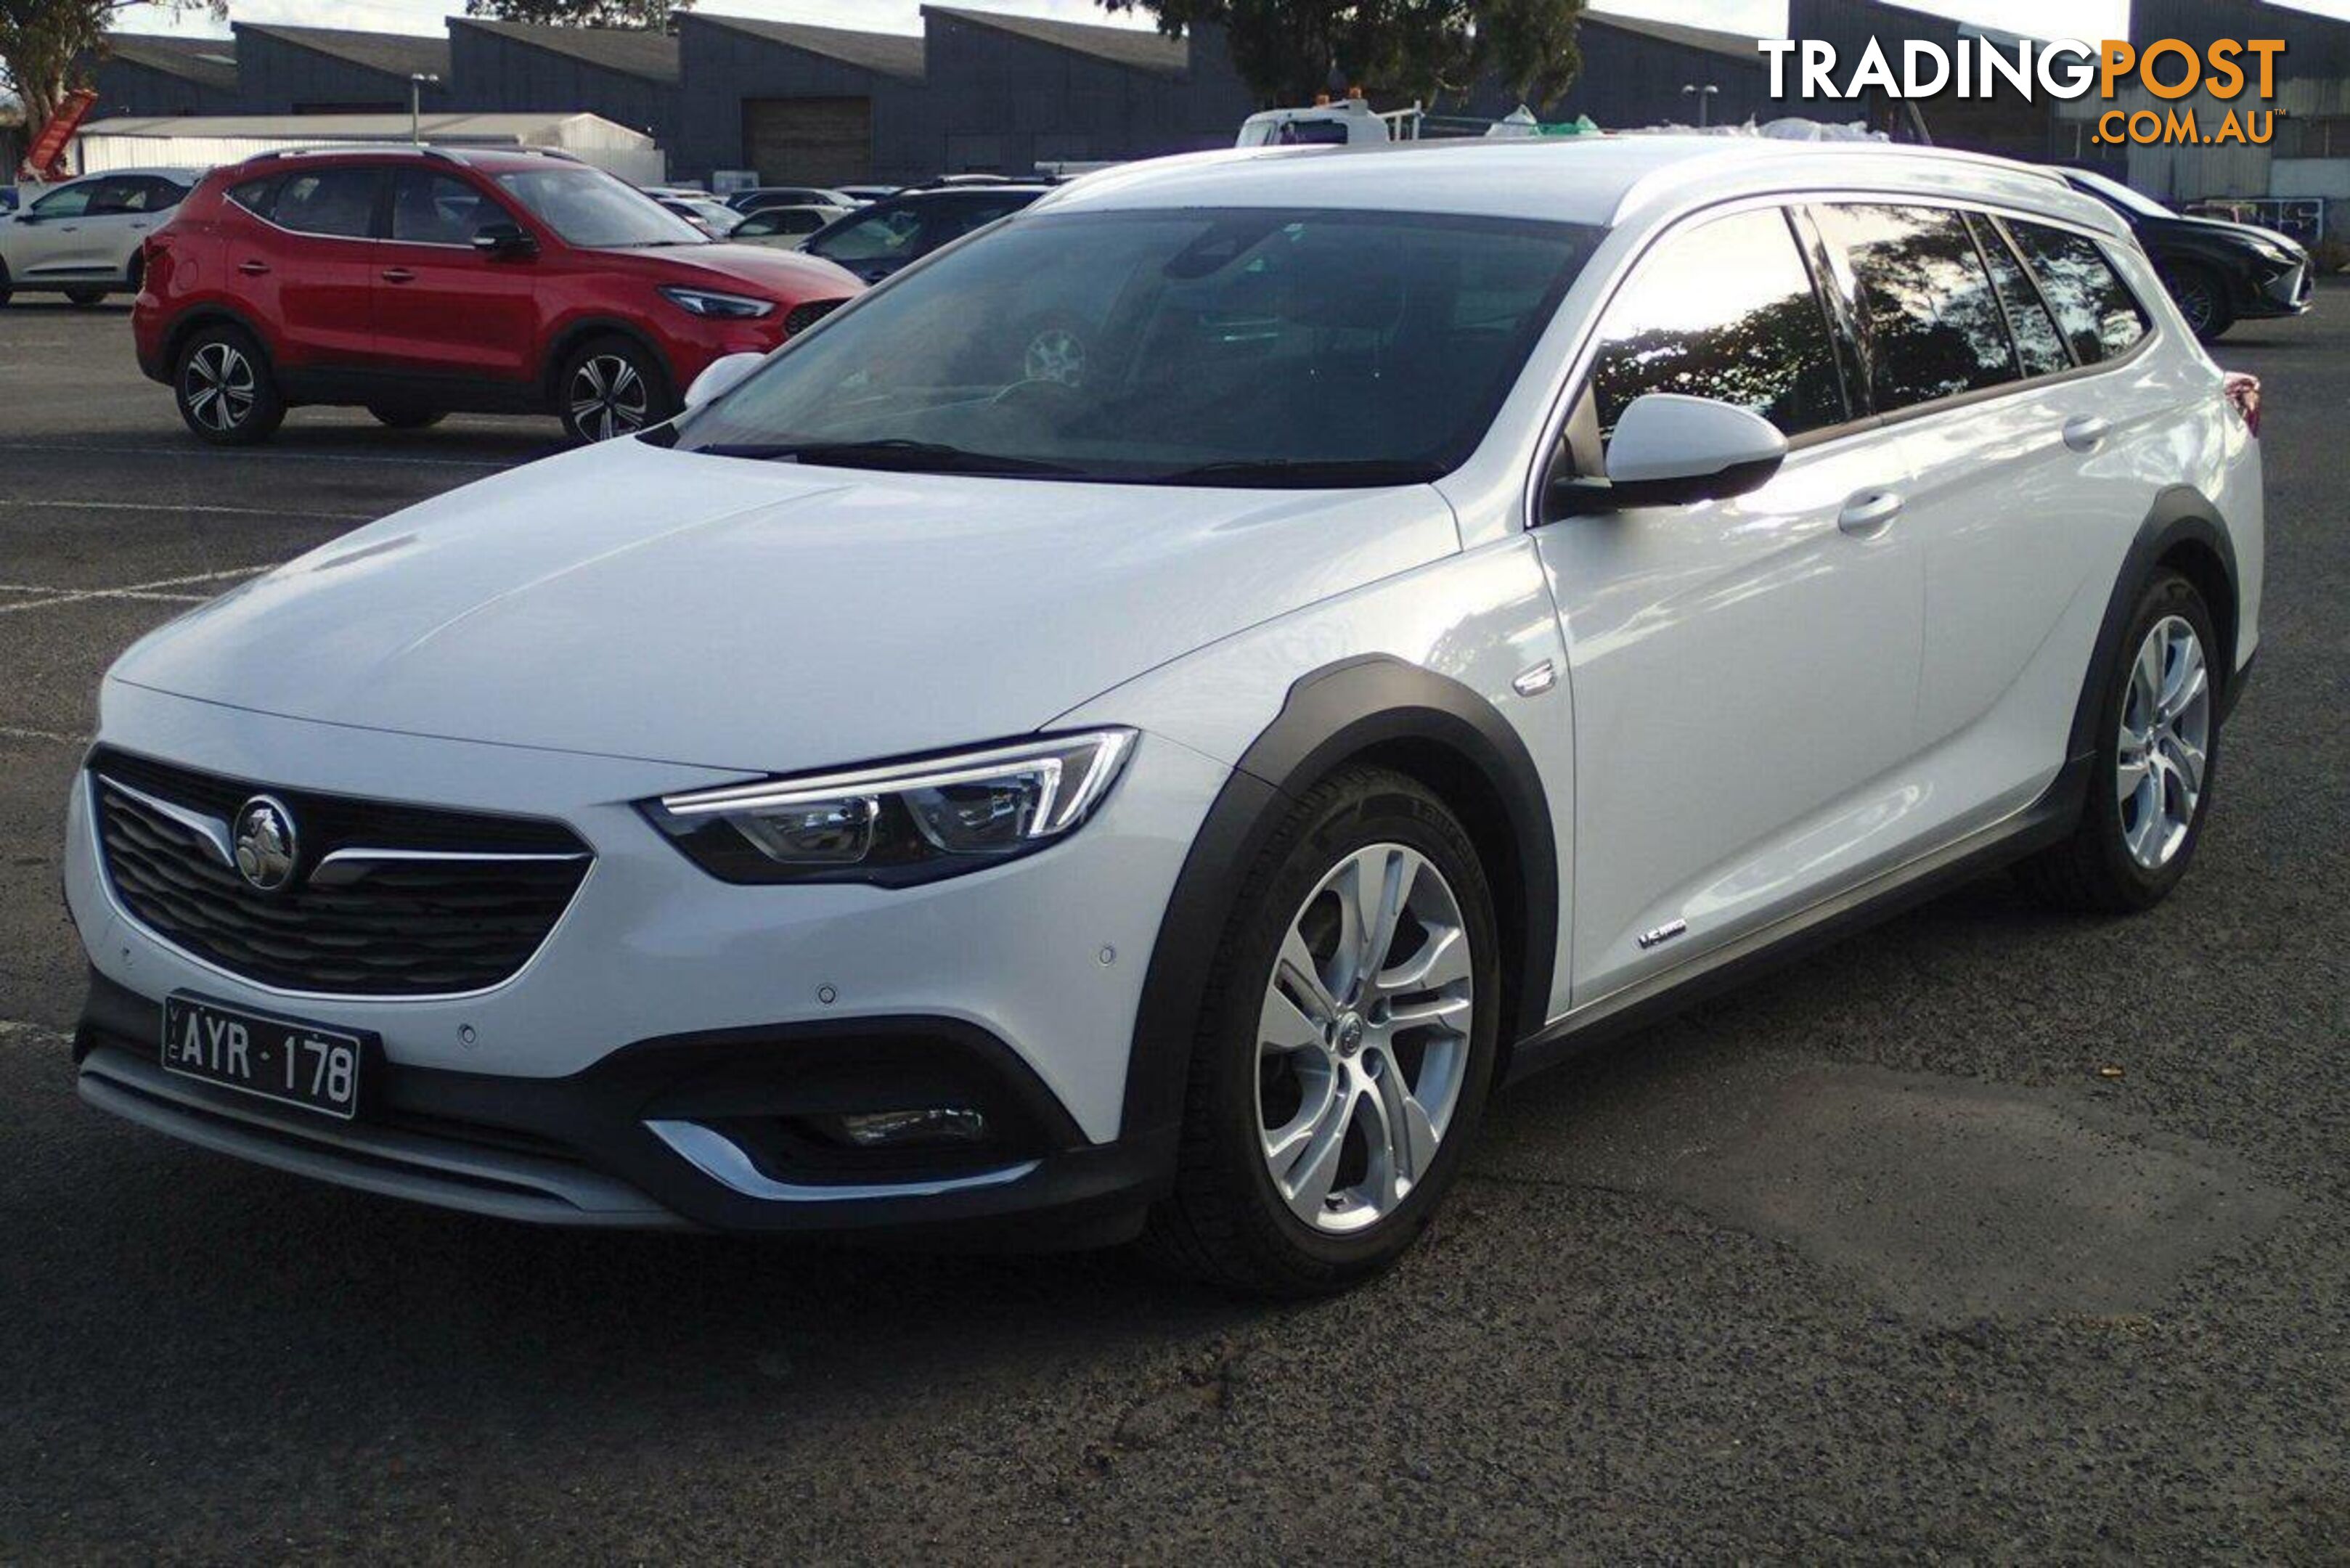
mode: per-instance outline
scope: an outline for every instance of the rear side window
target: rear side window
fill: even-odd
[[[1983,216],[1969,219],[1991,273],[1996,294],[2004,311],[2025,378],[2037,377],[2072,369],[2074,362],[2041,295],[1991,221]]]
[[[1669,392],[1718,399],[1760,414],[1790,438],[1844,421],[1848,414],[1833,352],[1829,323],[1783,211],[1769,209],[1732,214],[1673,233],[1647,254],[1602,317],[1591,380],[1601,433],[1609,434],[1632,400],[1649,392]]]
[[[2150,330],[2147,314],[2093,240],[2066,231],[2027,222],[2011,222],[2008,226],[2026,261],[2033,268],[2068,341],[2083,364],[2098,363],[2127,352]]]
[[[234,186],[226,192],[228,200],[247,211],[265,217],[269,213],[271,198],[276,187],[276,177],[272,176],[243,182]]]
[[[2014,380],[2018,374],[2015,358],[1991,284],[1962,216],[1953,210],[1889,205],[1841,205],[1818,208],[1818,224],[1830,248],[1842,252],[1856,286],[1877,411],[1887,413]]]
[[[269,216],[280,226],[302,234],[338,237],[368,237],[372,234],[380,173],[370,167],[338,167],[302,172],[289,176],[277,193]]]

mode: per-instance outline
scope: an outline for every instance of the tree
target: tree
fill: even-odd
[[[466,12],[469,16],[537,25],[667,31],[672,26],[671,12],[690,8],[694,0],[467,0]]]
[[[86,84],[88,63],[104,54],[104,36],[113,18],[130,0],[0,0],[0,86],[14,93],[24,107],[28,146],[69,91]],[[170,9],[192,9],[201,5],[217,17],[226,16],[225,0],[159,0]]]
[[[1575,29],[1584,0],[1098,0],[1107,10],[1150,14],[1169,37],[1202,24],[1224,29],[1241,78],[1267,103],[1303,104],[1320,93],[1351,87],[1430,101],[1464,95],[1483,72],[1492,69],[1513,95],[1539,107],[1555,102],[1580,70]]]

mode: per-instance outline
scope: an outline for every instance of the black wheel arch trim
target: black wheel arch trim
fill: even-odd
[[[234,327],[251,337],[261,355],[263,367],[275,380],[279,374],[267,337],[251,317],[230,305],[208,303],[193,307],[172,323],[166,335],[163,376],[166,384],[174,384],[189,338],[205,327],[223,325]]]
[[[1389,656],[1373,655],[1341,660],[1305,675],[1291,686],[1280,712],[1241,757],[1196,835],[1165,911],[1142,990],[1128,1064],[1120,1137],[1172,1126],[1180,1120],[1201,1004],[1222,935],[1250,871],[1302,794],[1348,759],[1401,746],[1436,747],[1480,775],[1501,806],[1518,864],[1493,867],[1493,892],[1504,929],[1518,936],[1512,1011],[1500,1035],[1504,1048],[1544,1023],[1555,966],[1560,903],[1557,854],[1545,789],[1534,763],[1516,732],[1489,701],[1459,681]]]
[[[2223,646],[2214,663],[2220,672],[2219,712],[2223,722],[2243,683],[2236,657],[2241,609],[2239,569],[2231,540],[2214,506],[2198,489],[2179,484],[2161,492],[2133,538],[2118,568],[2088,665],[2068,738],[2066,760],[2077,762],[2095,755],[2099,745],[2099,721],[2105,692],[2104,673],[2111,668],[2138,597],[2160,562],[2183,545],[2199,546],[2216,559],[2225,584],[2225,601],[2209,605]]]

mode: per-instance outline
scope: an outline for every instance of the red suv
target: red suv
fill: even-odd
[[[132,319],[141,370],[172,388],[187,427],[208,442],[237,446],[267,439],[292,405],[360,405],[395,429],[428,426],[450,411],[555,412],[581,441],[626,433],[671,418],[692,378],[720,356],[771,349],[860,289],[857,277],[819,258],[716,242],[618,178],[558,154],[427,149],[274,152],[211,173],[146,244],[144,277]]]

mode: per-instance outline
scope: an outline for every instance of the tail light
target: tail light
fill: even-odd
[[[2256,376],[2241,372],[2230,372],[2223,379],[2223,392],[2230,404],[2241,419],[2251,436],[2258,439],[2261,430],[2262,400],[2262,383]]]

